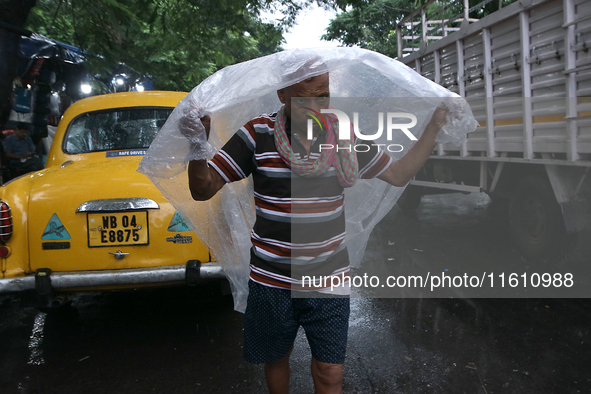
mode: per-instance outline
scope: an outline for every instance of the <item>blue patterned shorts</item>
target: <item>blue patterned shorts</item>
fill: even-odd
[[[277,361],[286,355],[295,339],[300,325],[304,328],[313,357],[321,362],[337,364],[343,364],[345,359],[349,316],[350,312],[350,297],[300,298],[292,298],[290,290],[274,288],[262,285],[250,280],[248,300],[244,318],[244,356],[247,362],[258,364]]]

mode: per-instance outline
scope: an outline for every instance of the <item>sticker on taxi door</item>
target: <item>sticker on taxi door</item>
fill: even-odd
[[[88,241],[89,247],[123,246],[134,245],[146,245],[149,243],[148,220],[148,212],[144,211],[137,212],[87,213],[88,231]]]
[[[167,231],[170,232],[177,232],[190,231],[189,227],[182,218],[178,212],[175,212],[171,221],[169,224]]]
[[[58,216],[54,213],[51,217],[42,235],[41,240],[59,240],[72,239],[69,233],[64,226]]]

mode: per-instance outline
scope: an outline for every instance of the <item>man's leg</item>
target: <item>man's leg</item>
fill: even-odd
[[[290,372],[289,361],[290,355],[293,349],[293,344],[287,354],[279,360],[272,362],[265,363],[264,369],[265,371],[265,377],[270,394],[285,394],[289,393],[289,388]]]
[[[312,353],[312,362],[311,367],[316,393],[342,393],[343,369],[343,364],[345,360],[350,306],[350,299],[346,297],[329,297],[327,298],[314,298],[297,300],[302,308],[299,320],[305,331]]]
[[[245,360],[251,363],[258,364],[264,363],[265,374],[267,383],[270,393],[289,393],[289,359],[299,326],[294,317],[291,294],[289,290],[273,288],[256,283],[251,280],[249,284],[249,292],[247,306],[244,318],[244,352]]]
[[[343,364],[332,364],[321,362],[313,357],[311,365],[312,375],[316,394],[342,394]]]

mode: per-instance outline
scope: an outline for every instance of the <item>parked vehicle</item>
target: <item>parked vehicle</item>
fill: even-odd
[[[152,91],[110,94],[88,98],[75,103],[67,110],[59,125],[48,156],[45,169],[14,179],[0,188],[0,260],[1,264],[0,293],[35,289],[43,295],[58,295],[65,292],[161,286],[175,284],[196,284],[200,278],[223,278],[224,274],[219,264],[211,260],[207,245],[202,244],[175,210],[145,175],[136,172],[139,162],[163,124],[185,93]],[[205,217],[202,224],[208,226]]]
[[[415,178],[399,204],[407,208],[417,207],[422,194],[444,191],[485,192],[494,200],[509,201],[509,223],[513,237],[524,254],[531,257],[540,257],[564,249],[572,235],[591,228],[591,55],[591,2],[584,0],[522,0],[505,7],[472,24],[468,19],[468,10],[461,18],[429,24],[423,8],[414,15],[423,16],[423,45],[406,48],[413,53],[403,57],[405,42],[400,32],[412,25],[410,19],[401,21],[398,28],[400,60],[426,77],[459,94],[467,99],[480,126],[461,147],[440,144],[423,169]],[[459,21],[463,21],[460,27],[449,27]]]

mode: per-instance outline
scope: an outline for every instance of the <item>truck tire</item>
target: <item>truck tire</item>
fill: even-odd
[[[554,258],[560,256],[565,250],[567,237],[561,210],[556,200],[550,183],[546,180],[539,176],[528,176],[517,183],[509,205],[509,223],[512,235],[518,247],[525,256],[531,258]]]
[[[412,186],[408,186],[399,198],[396,203],[402,210],[407,211],[413,211],[417,209],[420,204],[422,195],[420,188]]]

